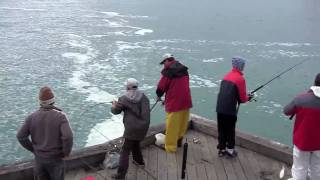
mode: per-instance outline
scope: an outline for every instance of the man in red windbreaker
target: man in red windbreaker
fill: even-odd
[[[284,113],[289,116],[294,115],[296,116],[293,133],[293,142],[294,146],[293,151],[293,158],[292,175],[294,180],[303,180],[307,179],[308,174],[311,180],[316,180],[320,179],[320,72],[315,79],[314,86],[312,86],[308,92],[298,95],[291,103],[284,107]]]
[[[189,79],[188,68],[175,59],[172,54],[165,54],[162,61],[159,63],[165,65],[161,72],[162,76],[158,84],[156,92],[159,101],[165,93],[165,100],[164,100],[166,115],[166,129],[165,148],[166,152],[176,152],[177,146],[180,147],[182,143],[182,139],[187,130],[189,117],[190,113],[189,110],[192,106],[191,93],[190,94]]]
[[[246,83],[242,72],[244,68],[245,64],[245,60],[239,57],[232,58],[232,63],[233,69],[225,75],[220,85],[220,90],[218,96],[217,104],[216,108],[218,124],[218,144],[217,148],[219,149],[218,153],[219,157],[226,155],[230,157],[235,157],[237,154],[234,149],[235,145],[235,130],[237,118],[237,110],[240,103],[244,103],[251,99],[252,95],[248,96],[246,89]]]

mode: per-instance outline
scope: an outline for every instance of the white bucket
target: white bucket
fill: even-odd
[[[159,133],[155,135],[156,140],[155,144],[159,146],[165,144],[165,135],[161,133]]]

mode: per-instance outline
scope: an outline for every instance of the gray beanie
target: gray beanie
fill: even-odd
[[[318,73],[315,79],[314,85],[316,86],[320,86],[320,73]]]
[[[232,66],[238,70],[241,71],[243,71],[245,64],[245,59],[244,59],[240,57],[233,57],[232,60]]]

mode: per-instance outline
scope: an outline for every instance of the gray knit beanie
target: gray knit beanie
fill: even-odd
[[[318,73],[315,79],[314,85],[316,86],[320,86],[320,73]]]
[[[244,59],[240,57],[233,57],[232,60],[232,66],[238,70],[241,71],[243,71],[245,64],[245,59]]]

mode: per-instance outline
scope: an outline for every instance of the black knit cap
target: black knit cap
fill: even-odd
[[[315,79],[314,85],[316,86],[320,86],[320,73],[318,73]]]

